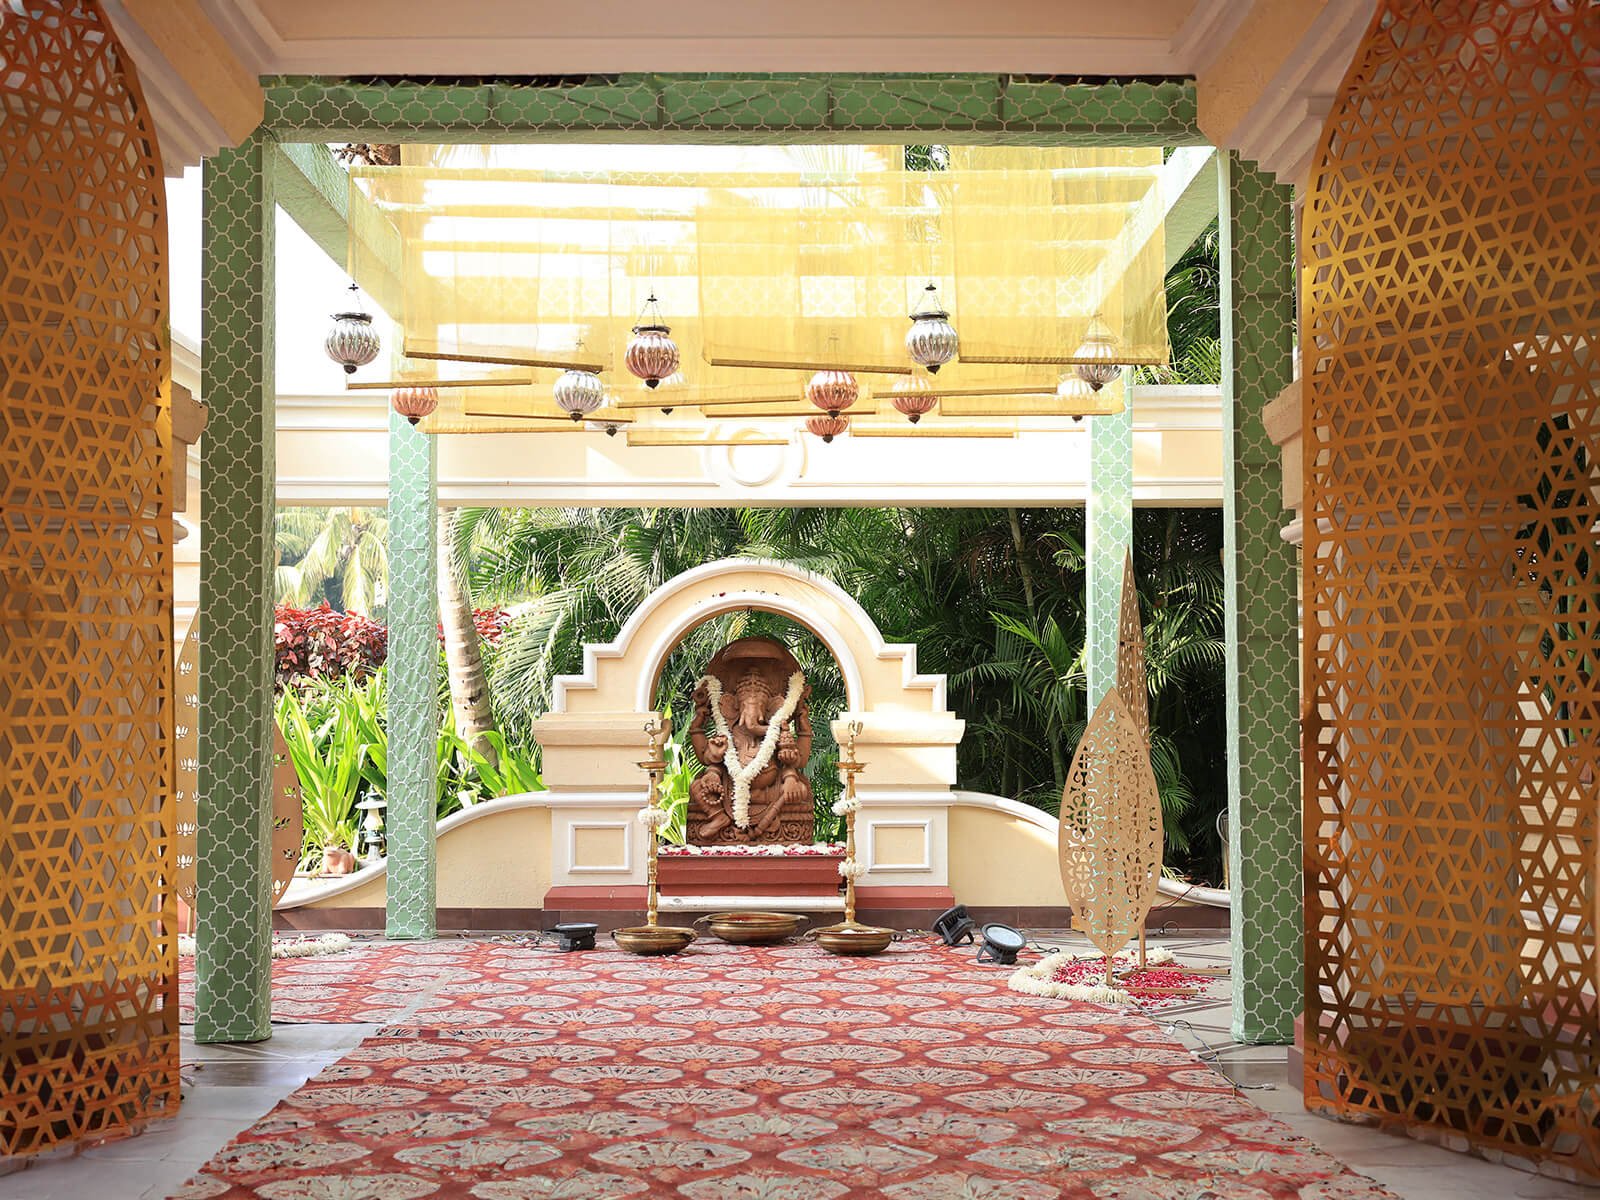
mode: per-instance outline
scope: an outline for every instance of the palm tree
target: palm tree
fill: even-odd
[[[1085,721],[1083,513],[1077,509],[462,510],[451,540],[480,600],[505,604],[517,617],[488,660],[495,714],[509,739],[526,740],[529,723],[548,708],[553,676],[581,670],[583,643],[609,640],[650,591],[683,570],[717,558],[744,554],[787,559],[832,579],[860,601],[889,640],[916,643],[920,669],[947,675],[951,707],[968,720],[958,765],[963,785],[1054,809]],[[1216,510],[1140,510],[1135,517],[1135,565],[1146,621],[1155,764],[1168,818],[1170,861],[1214,880],[1218,875],[1213,822],[1222,798],[1220,519]],[[656,703],[680,706],[706,659],[729,638],[767,632],[790,643],[813,685],[819,738],[811,776],[820,789],[831,779],[825,717],[843,706],[842,681],[827,649],[782,618],[740,612],[694,630],[666,663]]]
[[[462,510],[438,508],[437,547],[437,591],[440,622],[446,658],[448,690],[456,734],[486,759],[490,767],[498,766],[498,755],[492,739],[484,735],[496,731],[482,649],[474,617],[473,599],[454,551],[456,515]]]
[[[275,577],[276,602],[303,607],[326,601],[332,608],[360,613],[382,621],[388,593],[387,516],[383,509],[361,508],[294,508],[279,509],[274,520],[278,561]]]

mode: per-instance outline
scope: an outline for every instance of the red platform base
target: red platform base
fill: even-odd
[[[724,896],[826,897],[838,894],[843,883],[837,868],[843,855],[797,855],[792,857],[766,856],[675,855],[658,858],[658,883],[661,894],[668,896]]]

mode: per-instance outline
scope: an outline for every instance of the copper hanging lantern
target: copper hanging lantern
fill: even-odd
[[[581,421],[585,416],[602,405],[605,399],[604,384],[598,375],[590,371],[567,370],[554,382],[553,393],[555,403],[575,422]]]
[[[1095,392],[1117,377],[1123,366],[1116,358],[1116,339],[1097,316],[1089,324],[1084,340],[1075,353],[1075,374]]]
[[[936,285],[931,282],[925,288],[923,297],[909,315],[912,323],[905,337],[905,346],[913,362],[924,367],[932,374],[936,374],[941,366],[956,358],[959,347],[958,335],[949,319],[949,313],[940,302]]]
[[[814,415],[807,418],[805,425],[807,431],[820,438],[825,444],[833,442],[834,438],[846,432],[849,420],[836,414],[826,415]]]
[[[845,371],[828,369],[816,372],[809,381],[806,390],[806,397],[813,405],[831,417],[837,417],[839,413],[855,404],[859,396],[859,384],[852,373]]]
[[[916,424],[937,406],[937,397],[933,394],[927,382],[919,378],[912,377],[897,380],[891,389],[891,403],[896,410],[906,417],[911,424]]]
[[[373,326],[372,314],[359,308],[359,288],[353,281],[348,289],[353,301],[348,309],[332,314],[333,324],[325,339],[325,350],[330,359],[342,366],[346,374],[353,374],[357,368],[371,363],[379,353],[380,340]]]
[[[432,414],[438,407],[438,389],[431,386],[414,386],[394,389],[391,393],[391,405],[395,412],[404,417],[414,426],[422,419]]]
[[[678,369],[680,362],[679,348],[670,335],[672,330],[662,320],[656,296],[652,293],[647,300],[638,322],[632,329],[632,337],[625,351],[624,362],[630,373],[642,380],[647,388],[655,389],[661,381],[673,375]]]

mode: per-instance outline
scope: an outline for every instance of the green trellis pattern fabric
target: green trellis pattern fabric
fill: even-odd
[[[274,297],[274,200],[270,162],[277,149],[269,134],[258,131],[236,149],[220,151],[204,164],[202,303],[206,318],[201,390],[210,411],[201,446],[201,495],[206,527],[201,553],[199,606],[200,654],[198,918],[195,1040],[202,1042],[251,1041],[270,1037],[271,821],[275,444],[275,390],[272,333]]]
[[[594,76],[556,88],[512,80],[462,85],[278,77],[266,79],[266,123],[283,141],[417,141],[612,140],[708,142],[915,140],[928,133],[943,141],[1003,141],[1088,145],[1200,145],[1193,84],[1179,81],[1088,84],[1006,75],[957,74],[657,75]]]
[[[1260,412],[1292,380],[1295,282],[1291,188],[1276,185],[1270,175],[1226,152],[1219,160],[1222,290],[1224,320],[1223,387],[1227,719],[1229,740],[1229,874],[1232,890],[1233,1037],[1242,1042],[1288,1042],[1302,1001],[1303,959],[1301,824],[1298,706],[1297,552],[1279,536],[1284,522],[1281,456],[1266,434]]]
[[[1120,415],[1087,418],[1089,425],[1090,459],[1085,519],[1086,531],[1086,640],[1085,653],[1088,711],[1092,712],[1106,693],[1116,684],[1121,590],[1124,562],[1132,540],[1133,485],[1131,394],[1126,391],[1126,372],[1122,381],[1107,387],[1123,387],[1128,403]]]
[[[436,565],[436,442],[391,409],[389,415],[388,555],[390,582],[388,609],[389,642],[387,692],[388,732],[388,852],[386,932],[390,938],[429,939],[436,934],[436,745],[439,724]]]

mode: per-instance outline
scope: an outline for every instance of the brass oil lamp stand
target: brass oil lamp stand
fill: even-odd
[[[612,935],[617,945],[627,952],[640,955],[670,955],[681,951],[695,939],[696,933],[690,928],[659,925],[658,920],[658,822],[660,786],[666,767],[664,748],[671,732],[671,719],[652,719],[643,727],[649,741],[649,758],[637,764],[646,771],[649,780],[645,812],[652,814],[647,824],[647,923],[643,926],[615,930]]]
[[[845,876],[845,918],[843,922],[810,931],[807,935],[832,953],[841,955],[866,956],[883,952],[894,938],[894,930],[862,924],[856,920],[856,835],[857,811],[856,776],[866,767],[857,758],[856,741],[863,728],[862,722],[854,721],[847,726],[846,743],[838,767],[844,789],[846,828],[846,864],[850,867]]]

